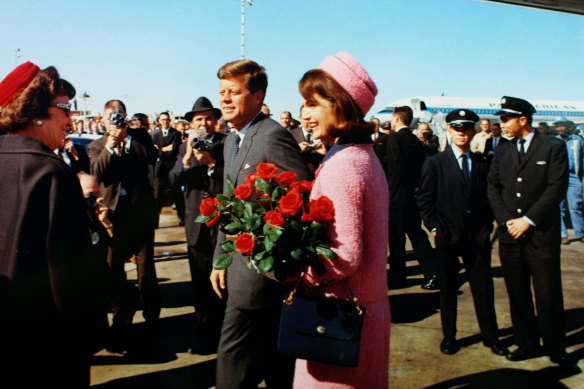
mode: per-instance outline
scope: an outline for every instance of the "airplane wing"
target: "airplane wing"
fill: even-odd
[[[547,10],[569,13],[581,15],[584,15],[584,2],[581,0],[483,0],[486,1],[511,4],[521,6],[536,8]]]

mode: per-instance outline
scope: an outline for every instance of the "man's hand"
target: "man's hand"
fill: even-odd
[[[226,269],[213,269],[210,276],[210,279],[213,289],[220,299],[224,299],[224,294],[223,292],[226,288]]]
[[[197,161],[201,164],[207,165],[208,166],[212,165],[214,166],[216,162],[209,152],[205,151],[201,151],[194,149],[193,148],[193,153]]]
[[[514,239],[518,239],[523,238],[531,226],[523,217],[520,218],[512,219],[506,222],[507,229],[509,233]]]

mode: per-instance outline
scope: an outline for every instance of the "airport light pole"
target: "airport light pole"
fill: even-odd
[[[245,59],[245,7],[246,1],[251,7],[253,4],[253,0],[242,0],[241,3],[241,59]]]
[[[83,130],[86,131],[88,126],[87,119],[87,99],[91,98],[90,97],[90,94],[89,96],[85,90],[81,97],[84,101],[84,105],[83,122]]]
[[[21,54],[20,56],[20,50],[21,52],[20,48],[17,48],[15,51],[15,64],[18,65]]]

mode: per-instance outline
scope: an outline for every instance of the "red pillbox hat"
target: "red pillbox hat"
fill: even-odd
[[[40,70],[38,66],[29,61],[28,61],[18,66],[0,82],[0,109],[1,109],[9,104],[29,85]]]

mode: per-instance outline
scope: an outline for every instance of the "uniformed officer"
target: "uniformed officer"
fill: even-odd
[[[454,354],[460,349],[456,338],[457,300],[459,264],[459,257],[461,257],[470,286],[476,313],[484,345],[497,355],[506,355],[509,351],[498,341],[498,331],[494,303],[494,290],[491,267],[491,251],[490,236],[493,226],[493,214],[487,206],[487,178],[489,167],[488,161],[480,154],[471,152],[471,142],[475,134],[474,127],[479,118],[475,112],[465,109],[455,109],[445,117],[452,144],[443,151],[426,159],[423,167],[417,199],[421,214],[425,224],[434,237],[439,270],[441,324],[444,337],[440,345],[441,352],[445,354]]]
[[[560,140],[542,135],[532,128],[532,119],[535,109],[527,100],[504,96],[501,101],[501,110],[497,113],[507,136],[514,139],[500,146],[494,156],[488,179],[488,200],[500,227],[498,233],[501,263],[509,297],[516,349],[508,353],[506,358],[511,361],[520,361],[541,355],[540,336],[542,337],[546,353],[555,364],[569,365],[565,348],[564,310],[560,266],[560,217],[558,208],[568,186],[568,168],[566,147]],[[533,282],[538,318],[535,313],[531,290],[531,282]]]

